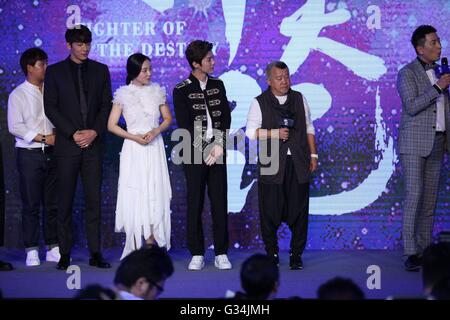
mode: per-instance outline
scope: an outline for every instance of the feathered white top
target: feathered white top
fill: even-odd
[[[143,86],[138,86],[130,83],[129,85],[119,87],[114,94],[113,103],[119,105],[122,109],[122,113],[127,125],[127,131],[134,134],[147,132],[155,127],[159,126],[160,112],[160,106],[166,103],[166,90],[157,83],[153,83]]]

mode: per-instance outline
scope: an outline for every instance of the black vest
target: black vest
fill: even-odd
[[[279,161],[279,165],[277,173],[270,175],[266,174],[262,174],[261,169],[269,167],[274,164],[265,164],[259,163],[259,182],[267,184],[283,184],[288,148],[290,150],[298,182],[303,183],[309,182],[310,173],[309,169],[310,165],[310,152],[307,140],[306,120],[302,94],[296,91],[290,90],[288,94],[289,109],[293,111],[294,126],[289,131],[289,138],[285,143],[278,139],[279,149],[278,157],[271,161]],[[262,117],[261,129],[279,129],[282,118],[280,112],[275,109],[274,104],[280,104],[269,88],[256,98],[260,106]],[[259,147],[259,153],[264,152],[269,158],[272,154],[270,141],[265,142],[260,140]]]

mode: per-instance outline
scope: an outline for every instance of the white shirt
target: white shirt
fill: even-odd
[[[126,291],[120,290],[119,293],[120,297],[124,300],[143,300],[143,299],[132,294]]]
[[[38,148],[42,147],[41,142],[34,142],[33,139],[39,134],[47,135],[52,134],[54,126],[52,124],[45,115],[44,111],[43,92],[40,91],[38,87],[27,81],[25,81],[14,89],[9,96],[8,103],[8,109],[7,113],[8,121],[8,126],[9,132],[15,136],[16,142],[15,146],[18,148]]]
[[[446,131],[445,122],[445,98],[444,94],[446,93],[441,93],[439,97],[437,98],[436,102],[437,108],[436,127],[436,131],[442,131],[442,132]],[[432,85],[436,84],[438,80],[433,69],[431,69],[426,71],[427,74],[430,81]]]
[[[262,115],[260,106],[258,100],[255,98],[252,102],[247,117],[246,134],[249,139],[253,140],[257,139],[256,132],[257,129],[261,128],[262,122]],[[311,115],[309,105],[304,95],[302,95],[305,113],[306,126],[307,134],[315,135],[315,129],[312,121],[311,120]],[[275,96],[278,100],[280,104],[284,104],[287,99],[287,95],[282,96]],[[287,154],[291,154],[289,148]]]
[[[209,112],[208,105],[206,105],[207,111],[206,109],[207,119],[207,124],[206,139],[211,139],[213,136],[212,120]],[[208,78],[207,76],[205,81],[204,82],[199,80],[202,91],[205,91],[206,89]],[[205,98],[205,102],[206,104],[206,100]]]

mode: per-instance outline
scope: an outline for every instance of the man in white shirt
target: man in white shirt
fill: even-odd
[[[260,219],[262,237],[267,254],[272,257],[275,263],[279,265],[277,231],[282,222],[286,222],[292,233],[290,248],[290,268],[294,270],[304,269],[301,257],[306,244],[307,236],[309,201],[309,183],[310,173],[316,170],[318,161],[315,140],[315,131],[311,120],[308,103],[302,94],[291,89],[289,70],[286,64],[280,61],[274,61],[267,66],[266,75],[269,88],[252,102],[247,119],[246,134],[250,139],[259,139],[259,177],[258,184]],[[271,163],[267,164],[262,163],[262,157],[271,158]],[[275,168],[270,172],[269,167]]]
[[[43,86],[47,62],[47,55],[41,48],[30,48],[23,53],[20,59],[20,65],[27,79],[10,93],[8,103],[8,131],[15,136],[17,153],[17,164],[20,180],[20,189],[22,204],[22,224],[24,243],[27,253],[26,266],[40,266],[39,249],[40,209],[42,204],[43,212],[44,241],[47,247],[46,261],[58,262],[60,257],[57,234],[57,205],[56,182],[56,165],[53,153],[53,147],[55,140],[52,123],[45,117],[43,101]]]

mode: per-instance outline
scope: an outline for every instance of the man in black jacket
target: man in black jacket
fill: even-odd
[[[45,80],[44,103],[45,111],[47,116],[55,126],[58,138],[55,143],[55,155],[57,159],[59,200],[58,201],[58,235],[61,258],[56,268],[66,270],[70,264],[70,252],[73,244],[72,223],[72,210],[78,175],[81,175],[84,190],[86,210],[85,215],[87,240],[91,258],[88,264],[101,268],[109,268],[110,264],[102,259],[100,244],[100,224],[102,164],[103,142],[102,136],[105,130],[111,106],[112,97],[109,71],[107,66],[92,60],[88,59],[92,39],[92,35],[89,29],[81,24],[66,31],[65,37],[70,56],[64,60],[48,67]]]
[[[186,57],[193,71],[187,79],[177,85],[173,91],[173,101],[178,127],[188,131],[192,140],[191,149],[191,156],[184,164],[187,186],[187,237],[188,247],[193,257],[189,265],[189,270],[201,270],[204,266],[204,238],[201,218],[204,202],[204,196],[206,185],[208,186],[208,194],[211,204],[211,211],[213,223],[213,230],[215,258],[215,266],[220,269],[231,269],[231,264],[227,258],[228,240],[227,180],[225,158],[225,134],[231,123],[231,113],[223,82],[219,79],[208,76],[214,69],[215,62],[212,50],[212,44],[206,41],[197,40],[190,43],[186,50]]]

